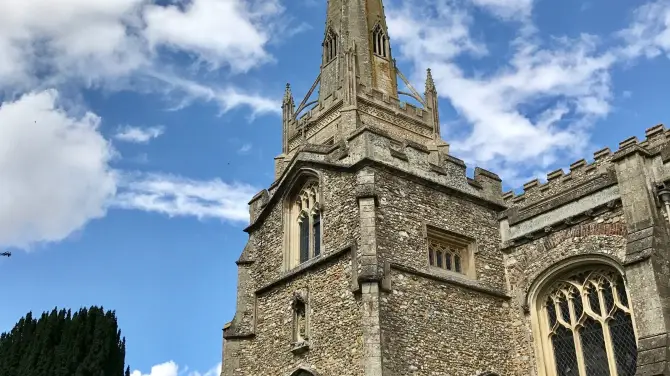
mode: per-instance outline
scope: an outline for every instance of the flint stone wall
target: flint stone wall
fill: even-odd
[[[531,285],[542,272],[554,265],[570,258],[587,255],[604,255],[623,265],[626,251],[626,240],[625,235],[591,235],[579,237],[568,236],[578,231],[579,227],[598,225],[619,228],[625,226],[625,222],[621,207],[602,214],[589,221],[548,234],[547,236],[513,248],[505,257],[505,266],[509,285],[508,290],[512,298],[509,310],[511,336],[509,345],[512,349],[512,360],[516,374],[537,375],[533,333],[531,327],[530,310],[534,309],[533,305],[525,306],[525,299]],[[561,241],[555,242],[547,241],[549,237],[555,237]]]

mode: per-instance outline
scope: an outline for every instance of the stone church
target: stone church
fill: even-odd
[[[617,150],[604,149],[571,164],[569,171],[558,170],[548,174],[545,182],[534,180],[523,185],[523,193],[503,193],[501,180],[495,173],[476,167],[472,178],[467,176],[465,163],[449,152],[449,144],[441,139],[437,93],[429,70],[423,96],[409,84],[394,62],[382,0],[329,0],[320,71],[310,91],[297,106],[288,85],[283,102],[282,153],[275,158],[275,181],[250,201],[249,239],[239,258],[236,314],[223,330],[223,376],[475,376],[479,375],[596,376],[669,375],[670,285],[669,241],[670,185],[670,132],[660,125],[647,129],[644,141],[633,137],[620,143]],[[400,101],[400,96],[408,96],[416,106]],[[408,89],[399,92],[399,80]]]

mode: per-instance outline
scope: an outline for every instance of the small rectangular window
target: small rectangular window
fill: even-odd
[[[454,272],[473,276],[474,271],[472,258],[473,258],[472,250],[474,246],[474,241],[470,239],[444,231],[441,231],[433,228],[429,228],[427,241],[428,245],[429,263],[430,266]]]

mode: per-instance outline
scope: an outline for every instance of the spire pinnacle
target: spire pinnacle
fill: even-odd
[[[287,83],[286,85],[285,94],[283,99],[284,103],[287,103],[293,99],[292,92],[291,93],[290,83]]]
[[[426,92],[436,92],[436,89],[434,80],[432,76],[432,73],[430,68],[428,68],[427,71],[426,84],[425,82],[426,89],[425,87]]]

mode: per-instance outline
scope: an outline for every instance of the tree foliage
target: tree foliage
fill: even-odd
[[[127,366],[124,371],[125,361],[125,339],[118,328],[117,318],[114,311],[105,312],[103,307],[83,308],[73,314],[68,310],[55,308],[50,312],[44,312],[37,320],[31,312],[21,318],[11,331],[0,335],[0,376],[129,376],[130,372]]]

